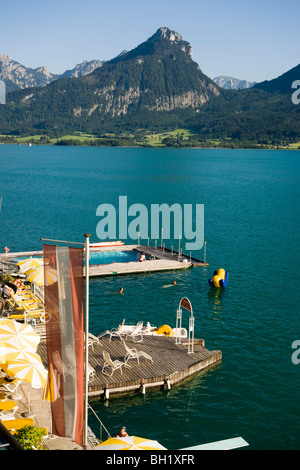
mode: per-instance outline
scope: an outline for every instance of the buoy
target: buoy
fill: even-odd
[[[110,399],[109,398],[109,389],[108,385],[106,385],[104,391],[104,395],[106,400]]]
[[[142,385],[141,383],[142,389],[142,394],[146,394],[146,387],[144,381],[144,379],[142,379]]]
[[[169,378],[166,378],[166,383],[168,391],[169,390],[171,389],[170,381]]]

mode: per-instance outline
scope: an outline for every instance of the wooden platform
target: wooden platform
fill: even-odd
[[[96,371],[95,377],[89,384],[89,397],[104,397],[105,387],[109,388],[110,396],[126,395],[140,392],[143,379],[147,390],[152,389],[158,389],[166,387],[166,379],[169,378],[170,385],[173,386],[195,375],[201,371],[213,365],[220,363],[222,359],[222,351],[210,351],[205,348],[203,340],[195,340],[194,353],[188,354],[187,339],[182,339],[183,344],[175,345],[175,338],[160,336],[145,335],[140,343],[127,340],[126,344],[131,348],[146,352],[152,357],[153,361],[140,357],[140,363],[135,359],[129,359],[130,369],[123,366],[122,371],[116,370],[111,377],[103,374],[102,369],[104,362],[103,351],[108,351],[113,360],[123,361],[126,354],[125,348],[119,338],[114,338],[110,341],[108,336],[100,337],[101,345],[97,344],[89,348],[89,363]],[[38,352],[46,365],[46,344],[43,340],[38,347]]]
[[[91,248],[90,252],[125,251],[129,251],[136,250],[147,255],[156,257],[154,260],[141,262],[130,262],[114,263],[94,265],[90,265],[90,277],[112,276],[126,274],[133,274],[175,270],[184,270],[194,266],[205,266],[209,264],[185,254],[178,255],[178,253],[165,248],[164,249],[141,245],[123,245],[115,247]],[[0,255],[0,262],[2,258],[6,262],[14,258],[35,256],[42,257],[44,252],[40,251],[36,251],[34,252],[24,252],[10,253],[6,255]]]

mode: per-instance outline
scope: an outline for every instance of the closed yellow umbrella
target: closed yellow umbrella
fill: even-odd
[[[49,402],[54,402],[60,396],[57,383],[52,364],[51,363],[48,372],[46,383],[44,390],[42,399],[45,400]]]
[[[128,436],[126,437],[112,437],[93,448],[97,450],[115,451],[116,450],[162,450],[167,449],[155,440],[151,440],[135,436]]]
[[[7,319],[0,322],[0,341],[7,343],[13,346],[16,344],[18,345],[20,349],[27,350],[31,350],[35,352],[40,341],[40,337],[33,329],[31,325],[25,324],[12,320]]]

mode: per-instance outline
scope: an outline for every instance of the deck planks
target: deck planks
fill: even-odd
[[[102,369],[104,363],[103,354],[103,350],[108,351],[113,360],[118,360],[123,362],[126,354],[126,350],[119,338],[114,338],[110,341],[109,336],[100,338],[101,345],[97,344],[89,348],[89,363],[95,370],[95,377],[89,384],[89,397],[103,396],[105,391],[105,387],[109,387],[110,395],[124,395],[133,393],[139,391],[143,380],[147,389],[163,388],[168,377],[172,386],[195,375],[206,368],[221,362],[222,356],[221,351],[210,351],[205,348],[203,340],[195,340],[194,349],[194,353],[188,354],[187,349],[187,339],[181,340],[186,342],[178,346],[175,343],[175,339],[161,335],[157,336],[147,334],[139,344],[128,339],[125,343],[130,347],[145,352],[153,358],[153,362],[141,357],[139,364],[135,358],[128,361],[130,368],[122,366],[122,371],[116,370],[111,377],[103,374]],[[44,341],[39,344],[38,352],[41,356],[44,363],[46,364],[46,344]]]

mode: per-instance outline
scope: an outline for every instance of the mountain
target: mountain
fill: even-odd
[[[7,92],[20,89],[32,87],[46,86],[54,80],[59,78],[59,75],[51,74],[46,67],[39,67],[35,69],[28,68],[19,63],[15,61],[8,55],[2,54],[0,57],[0,80],[4,81],[6,85]]]
[[[76,65],[73,69],[69,70],[67,70],[58,78],[72,78],[77,77],[84,76],[92,72],[97,68],[102,66],[103,65],[103,61],[98,60],[94,60],[90,61],[85,60],[81,63]]]
[[[167,123],[183,123],[180,114],[193,115],[206,103],[219,97],[222,91],[212,80],[202,73],[197,63],[192,60],[192,47],[179,34],[165,27],[157,30],[155,34],[131,51],[125,51],[110,61],[105,62],[88,75],[75,78],[61,78],[42,88],[34,88],[8,95],[6,111],[14,109],[15,123],[24,129],[30,125],[37,129],[51,129],[61,126],[66,130],[83,129],[95,131],[112,121],[121,120],[132,127],[148,126],[156,122],[161,126],[163,121]]]
[[[34,87],[39,87],[46,86],[55,80],[62,78],[69,78],[82,76],[86,75],[102,65],[104,63],[99,60],[86,61],[86,60],[81,63],[76,65],[73,69],[67,70],[62,74],[53,74],[45,67],[39,67],[35,69],[29,68],[15,61],[9,55],[2,54],[0,57],[0,80],[5,81],[7,92]]]
[[[112,60],[104,62],[90,73],[79,76],[82,72],[78,66],[74,78],[60,78],[41,88],[29,88],[7,94],[6,105],[0,105],[0,134],[42,134],[59,136],[79,132],[89,133],[99,136],[109,132],[120,137],[126,133],[159,132],[181,128],[189,128],[192,132],[191,145],[201,146],[203,142],[215,141],[228,143],[241,142],[245,145],[270,144],[277,145],[283,142],[296,142],[300,140],[300,107],[293,104],[291,98],[292,94],[291,85],[294,80],[299,80],[299,66],[271,81],[257,84],[250,88],[239,90],[227,90],[220,87],[202,72],[199,66],[192,58],[192,46],[176,32],[164,27],[159,29],[150,38],[130,51],[124,51]],[[184,146],[189,144],[185,138]]]
[[[277,78],[269,81],[264,81],[255,85],[256,88],[269,92],[274,93],[278,92],[284,94],[292,94],[292,83],[296,80],[300,80],[300,64],[281,75]]]
[[[216,84],[222,88],[230,90],[233,89],[238,90],[243,89],[250,88],[254,86],[256,82],[250,82],[248,81],[235,78],[226,76],[218,76],[213,79]]]

